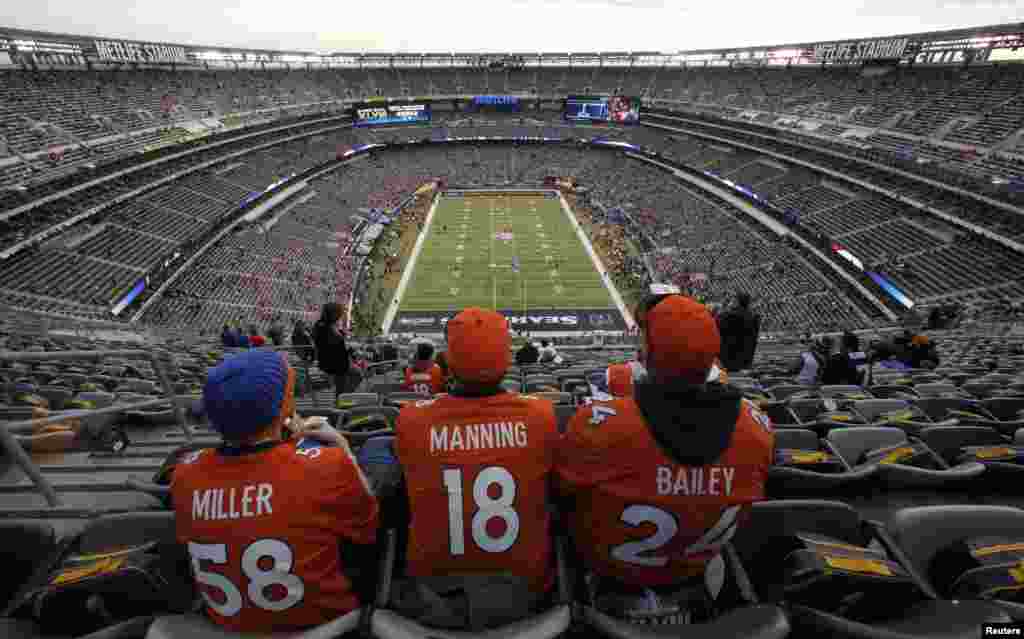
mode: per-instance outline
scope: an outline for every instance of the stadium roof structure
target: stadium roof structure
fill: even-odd
[[[126,66],[165,66],[214,69],[261,68],[365,68],[498,67],[521,68],[561,67],[632,67],[749,66],[840,64],[859,64],[876,61],[922,64],[962,64],[1024,60],[1024,23],[1005,24],[869,38],[716,49],[682,50],[674,52],[520,52],[494,53],[336,52],[323,54],[306,51],[282,51],[139,41],[25,30],[0,27],[0,68],[114,68]]]

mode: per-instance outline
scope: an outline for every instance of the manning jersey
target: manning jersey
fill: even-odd
[[[772,462],[774,440],[769,421],[744,400],[729,446],[712,465],[683,467],[666,454],[653,437],[634,399],[624,398],[582,406],[570,421],[555,467],[562,492],[575,497],[575,507],[569,521],[573,538],[588,567],[599,575],[617,578],[625,583],[638,586],[670,585],[699,574],[734,532],[744,506],[764,498],[768,468]]]
[[[405,381],[403,387],[406,391],[432,395],[441,393],[445,391],[445,387],[442,370],[436,363],[425,369],[417,369],[414,367],[407,367],[405,370]]]
[[[553,578],[549,529],[549,483],[559,434],[552,402],[507,392],[491,396],[471,398],[443,395],[435,399],[405,404],[397,420],[395,450],[405,475],[411,518],[407,558],[407,574],[414,576],[509,574],[529,579],[538,593],[549,586]]]
[[[238,455],[210,448],[187,455],[174,470],[172,490],[177,536],[190,554],[194,575],[212,621],[228,629],[241,632],[291,631],[325,623],[360,606],[349,580],[341,572],[339,544],[344,539],[363,545],[374,542],[378,523],[378,505],[348,450],[326,446],[312,439],[262,444]]]

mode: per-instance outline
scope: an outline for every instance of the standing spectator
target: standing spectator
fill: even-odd
[[[273,346],[277,347],[284,345],[284,328],[281,324],[280,321],[275,319],[268,330],[268,336]]]
[[[754,359],[759,335],[760,323],[760,316],[750,310],[751,299],[749,293],[741,292],[736,295],[736,304],[720,316],[718,320],[719,329],[721,336],[721,354],[720,359],[722,366],[725,370],[734,372],[750,368]]]
[[[308,329],[302,319],[297,319],[294,325],[291,340],[292,346],[297,347],[309,347],[307,348],[300,348],[299,355],[305,360],[310,362],[315,359],[315,352],[312,346],[312,339]]]
[[[862,385],[866,383],[866,375],[868,368],[868,356],[860,350],[859,338],[849,331],[843,334],[839,352],[828,358],[825,369],[822,375],[822,384],[827,385],[839,384]]]
[[[314,327],[313,337],[316,348],[319,368],[326,374],[332,377],[334,381],[336,395],[347,392],[346,380],[350,366],[349,355],[342,327],[342,306],[334,302],[323,305],[320,318]]]
[[[379,350],[380,361],[394,361],[398,359],[398,351],[391,338],[386,338],[380,345],[378,350]]]
[[[225,348],[237,347],[239,344],[239,336],[238,331],[233,328],[230,322],[226,322],[221,335],[222,343]]]

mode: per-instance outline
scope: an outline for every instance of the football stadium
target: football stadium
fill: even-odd
[[[348,4],[315,11],[209,1],[161,8],[45,1],[23,5],[0,25],[0,563],[0,639],[382,639],[725,638],[964,639],[1024,633],[1024,345],[1024,11],[1013,3],[832,3],[825,13],[790,1],[749,8],[594,0],[513,3],[474,23],[455,2],[368,11]]]

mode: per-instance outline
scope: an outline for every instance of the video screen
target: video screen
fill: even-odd
[[[431,119],[431,108],[429,103],[399,103],[395,104],[373,103],[362,103],[353,106],[354,127],[389,125],[414,124],[429,123]]]
[[[564,102],[563,116],[565,120],[579,122],[594,121],[627,124],[634,124],[639,121],[640,109],[640,99],[623,96],[568,96]]]

